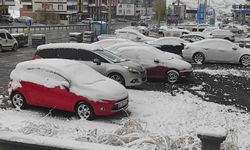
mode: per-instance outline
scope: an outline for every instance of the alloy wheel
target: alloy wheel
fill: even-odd
[[[241,57],[241,64],[244,66],[249,66],[250,64],[250,56],[249,55],[245,55]]]
[[[202,64],[204,60],[205,59],[203,54],[201,53],[196,53],[193,57],[194,62],[200,64]]]

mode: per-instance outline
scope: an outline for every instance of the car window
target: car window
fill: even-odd
[[[108,61],[100,56],[92,52],[84,50],[79,50],[78,54],[79,56],[79,60],[86,61],[93,61],[94,59],[98,59],[102,62],[104,63],[108,63]]]
[[[8,33],[6,33],[7,38],[9,39],[13,39],[13,37]]]
[[[37,51],[36,55],[37,55],[43,58],[57,58],[57,50],[55,49],[45,49]]]
[[[5,39],[6,39],[6,37],[5,33],[0,33],[0,38]]]
[[[75,59],[76,61],[77,57],[77,50],[75,49],[71,49],[63,48],[65,49],[60,49],[56,50],[58,51],[58,56],[59,58],[68,59]]]

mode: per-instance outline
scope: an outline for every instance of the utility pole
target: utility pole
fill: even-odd
[[[111,9],[111,0],[108,0],[109,5],[108,10],[108,33],[111,33],[111,17],[112,19],[111,12],[112,14]]]
[[[79,18],[81,22],[82,18],[82,11],[83,13],[82,8],[82,0],[79,0],[79,5],[78,3],[79,7],[78,14],[79,15],[78,18],[79,16],[78,20]]]

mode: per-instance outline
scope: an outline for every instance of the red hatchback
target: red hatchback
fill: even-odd
[[[91,120],[98,116],[110,115],[123,110],[127,108],[128,104],[128,94],[125,88],[117,82],[113,80],[103,76],[94,70],[84,64],[77,61],[58,59],[42,59],[40,60],[35,60],[19,63],[10,75],[11,81],[9,85],[9,93],[13,106],[22,109],[29,105],[39,106],[58,109],[72,112],[76,112],[79,117],[84,119]]]

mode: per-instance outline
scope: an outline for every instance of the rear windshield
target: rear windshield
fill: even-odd
[[[37,51],[35,55],[37,55],[41,57],[42,58],[57,58],[57,50],[55,49],[45,49]]]

